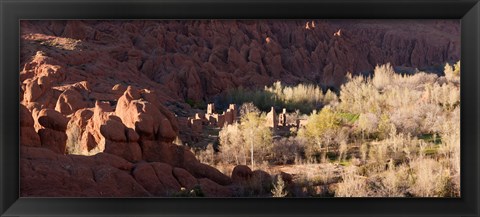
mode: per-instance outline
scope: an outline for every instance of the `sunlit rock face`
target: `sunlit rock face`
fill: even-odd
[[[88,81],[93,97],[107,99],[116,99],[120,93],[110,89],[118,83],[133,83],[151,89],[158,89],[167,96],[198,101],[233,87],[244,86],[263,86],[277,80],[292,83],[303,81],[315,82],[327,86],[340,86],[347,72],[354,74],[373,70],[375,66],[390,62],[393,66],[422,67],[439,65],[458,60],[460,55],[459,21],[433,20],[341,20],[239,21],[220,21],[216,20],[186,21],[60,21],[22,22],[22,81],[28,78],[35,79],[26,83],[24,101],[41,100],[46,103],[52,101],[48,87],[60,83],[73,83],[82,80]],[[69,98],[80,99],[79,94],[69,91],[59,99],[58,106],[65,113],[82,106],[83,102],[68,104]],[[41,85],[34,77],[47,76],[48,83]]]

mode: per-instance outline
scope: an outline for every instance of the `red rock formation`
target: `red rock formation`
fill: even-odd
[[[252,180],[255,180],[255,182],[261,184],[259,185],[265,189],[269,189],[273,182],[273,180],[270,174],[262,170],[254,170],[252,173]]]
[[[40,137],[41,142],[41,146],[49,149],[57,153],[62,154],[66,153],[66,144],[67,136],[65,132],[68,121],[68,119],[61,114],[54,110],[50,109],[43,109],[37,114],[39,124],[44,128],[37,130]]]
[[[172,142],[176,137],[178,133],[178,124],[172,113],[159,103],[148,101],[147,100],[152,93],[141,93],[130,86],[125,92],[122,97],[119,98],[116,108],[115,113],[122,121],[126,126],[135,130],[139,134],[142,139],[159,140],[167,142]]]
[[[253,171],[247,166],[243,165],[238,165],[233,169],[231,177],[234,184],[241,186],[249,186],[247,187],[253,188],[257,191],[262,192],[269,192],[269,190],[273,182],[272,177],[266,172],[261,170],[257,170]]]
[[[73,88],[68,88],[61,94],[60,95],[56,103],[55,110],[56,110],[65,115],[69,115],[76,111],[76,110],[84,108],[89,107],[89,106],[88,102],[86,102],[80,92],[79,92]]]
[[[240,183],[245,182],[251,178],[252,174],[253,174],[251,169],[247,166],[243,165],[238,165],[233,169],[231,177],[233,182],[238,183]]]
[[[195,119],[191,118],[190,120],[189,118],[190,123],[190,127],[192,130],[192,132],[198,135],[199,134],[202,132],[202,126],[203,122],[202,119]]]
[[[422,67],[458,60],[460,54],[458,21],[305,21],[301,20],[285,21],[136,21],[21,21],[20,89],[21,95],[20,115],[21,137],[21,196],[145,196],[174,194],[182,187],[191,188],[198,184],[207,196],[231,196],[233,192],[227,186],[241,177],[238,170],[230,178],[214,168],[199,162],[188,149],[171,143],[179,136],[179,122],[176,114],[184,114],[189,107],[184,100],[202,101],[233,87],[262,87],[280,79],[287,84],[306,81],[332,86],[341,84],[347,71],[355,73],[372,70],[375,65],[390,62],[394,65]],[[223,115],[211,114],[196,119],[214,121],[219,127],[236,120],[235,107]],[[258,178],[266,186],[272,179],[261,171],[249,171],[249,176]],[[343,29],[337,38],[331,34],[339,29]],[[305,22],[310,23],[305,30]]]
[[[38,196],[47,197],[63,197],[67,196],[74,197],[127,197],[150,196],[143,186],[137,183],[130,174],[132,165],[121,158],[104,153],[93,156],[60,155],[43,148],[21,147],[20,160],[20,195],[26,197],[34,197]]]
[[[173,170],[173,174],[178,181],[181,186],[187,189],[191,189],[198,185],[198,180],[187,171],[181,168],[174,168]]]
[[[209,179],[205,178],[202,178],[198,180],[198,181],[203,193],[208,197],[231,197],[233,194],[232,190],[227,187],[220,185],[213,181]]]
[[[94,109],[82,109],[77,111],[72,117],[68,125],[67,133],[69,140],[67,147],[69,154],[93,155],[102,152],[110,153],[124,158],[132,162],[136,162],[142,159],[141,150],[137,141],[139,137],[133,129],[128,128],[122,123],[121,119],[114,115],[113,109],[111,107],[108,103],[97,102]]]
[[[143,163],[137,164],[133,172],[133,177],[148,191],[153,195],[158,196],[168,196],[180,191],[180,185],[175,178],[172,173],[172,168],[170,165],[162,163]]]
[[[52,77],[52,83],[83,77],[89,80],[96,80],[109,89],[120,82],[142,86],[162,94],[165,100],[170,96],[198,101],[216,94],[235,86],[263,86],[277,80],[293,83],[305,80],[338,87],[342,83],[346,72],[355,73],[372,70],[378,64],[390,62],[395,66],[423,67],[458,60],[460,55],[459,21],[417,20],[382,21],[378,20],[336,21],[321,20],[313,21],[304,21],[300,20],[279,22],[271,21],[206,21],[142,21],[120,22],[65,21],[22,22],[22,45],[27,48],[22,50],[22,62],[25,66],[21,74],[21,80],[32,78],[34,73]],[[26,90],[26,102],[44,95],[45,89],[31,83]],[[340,38],[333,35],[341,29]],[[42,52],[37,55],[33,52],[40,48]],[[304,29],[307,22],[310,29]]]
[[[20,104],[20,145],[25,146],[41,147],[41,141],[39,136],[35,130],[34,125],[34,119],[33,121],[32,115],[24,105]]]

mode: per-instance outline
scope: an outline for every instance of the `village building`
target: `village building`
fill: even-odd
[[[278,118],[275,111],[274,107],[271,107],[271,110],[268,114],[267,112],[266,121],[266,125],[269,127],[274,129],[277,128],[278,124]]]

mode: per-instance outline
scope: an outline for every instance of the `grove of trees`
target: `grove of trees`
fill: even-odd
[[[252,102],[244,105],[239,123],[225,126],[219,133],[219,151],[215,154],[220,164],[257,166],[263,163],[273,168],[277,165],[323,165],[334,170],[328,177],[336,174],[337,178],[331,181],[320,168],[314,172],[297,171],[299,177],[303,177],[302,185],[308,189],[319,185],[330,186],[334,184],[333,196],[344,197],[356,196],[389,197],[460,197],[460,62],[453,65],[445,64],[444,75],[420,72],[410,75],[396,73],[392,66],[388,64],[376,67],[372,76],[350,75],[337,93],[325,91],[315,85],[302,85],[287,87],[278,82],[271,87],[266,87],[262,94],[274,95],[273,100],[282,105],[292,105],[292,108],[302,109],[303,116],[298,113],[289,117],[303,117],[306,123],[299,127],[292,127],[290,133],[279,135],[265,124],[265,113],[261,112],[266,102],[258,99],[273,99],[260,96],[260,92],[249,94],[239,91],[230,93],[233,98],[240,98],[243,103]],[[303,194],[291,190],[284,196],[315,196],[310,192]]]

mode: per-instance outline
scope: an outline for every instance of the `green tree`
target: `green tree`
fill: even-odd
[[[254,168],[255,162],[255,155],[261,160],[265,160],[271,153],[271,149],[273,145],[272,140],[272,132],[266,124],[265,116],[259,116],[257,113],[251,112],[242,117],[240,127],[245,144],[250,145],[250,153],[251,167]]]
[[[307,123],[303,129],[298,134],[314,145],[318,147],[322,153],[322,149],[326,149],[326,152],[323,152],[324,156],[328,150],[328,146],[331,145],[341,125],[341,119],[338,114],[329,107],[326,107],[319,112],[320,113],[315,113],[310,116]],[[322,157],[325,158],[325,156]]]

